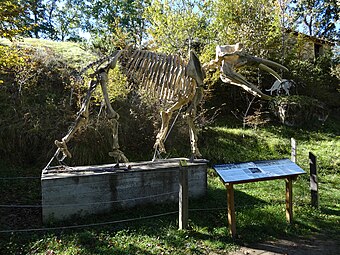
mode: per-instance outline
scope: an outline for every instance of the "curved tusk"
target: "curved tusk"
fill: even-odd
[[[278,80],[281,82],[282,82],[282,77],[275,71],[269,67],[263,64],[261,64],[260,63],[259,68],[266,71],[272,75]]]
[[[255,62],[260,63],[264,65],[266,65],[277,68],[281,69],[285,71],[289,72],[288,68],[287,68],[284,66],[276,62],[270,60],[264,59],[257,57],[251,57],[251,60]]]

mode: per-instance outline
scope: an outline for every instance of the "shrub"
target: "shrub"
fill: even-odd
[[[46,154],[55,135],[62,129],[67,127],[67,117],[72,109],[67,100],[69,95],[71,82],[70,77],[71,70],[67,68],[53,52],[47,51],[40,49],[28,49],[8,47],[1,47],[1,50],[6,52],[9,60],[3,59],[0,64],[7,67],[3,71],[3,83],[0,88],[0,155],[11,162],[22,163],[36,163],[42,159],[46,159]]]

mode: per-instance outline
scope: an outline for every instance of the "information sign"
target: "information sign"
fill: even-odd
[[[278,160],[274,160],[258,161],[242,163],[236,163],[219,165],[215,165],[214,168],[225,184],[226,183],[237,183],[246,182],[269,179],[275,179],[282,178],[288,176],[304,174],[306,172],[290,160],[288,159],[280,159]]]

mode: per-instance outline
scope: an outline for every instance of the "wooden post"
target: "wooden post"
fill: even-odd
[[[288,223],[292,223],[293,219],[293,211],[292,194],[292,177],[288,177],[286,180],[286,218],[288,222]]]
[[[295,163],[296,163],[296,140],[293,138],[291,138],[291,161]]]
[[[186,167],[182,167],[182,164],[180,164],[179,177],[179,229],[187,229],[188,221],[188,168]]]
[[[311,204],[312,206],[317,208],[318,206],[318,202],[319,198],[318,193],[318,186],[317,169],[316,156],[310,152],[309,151],[309,155],[310,173],[310,181],[311,199]]]
[[[233,184],[228,183],[226,184],[227,194],[228,212],[228,221],[230,233],[233,238],[237,237],[236,236],[236,218],[235,214],[234,195],[234,191]]]

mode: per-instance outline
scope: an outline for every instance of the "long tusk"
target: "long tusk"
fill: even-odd
[[[272,75],[278,80],[281,82],[282,82],[282,77],[275,71],[269,67],[263,64],[261,64],[260,63],[259,68],[266,71]]]
[[[281,69],[288,72],[289,70],[284,66],[280,64],[270,60],[264,59],[257,57],[251,57],[251,60],[249,61],[252,61],[263,64],[269,66],[274,67],[280,69]]]

